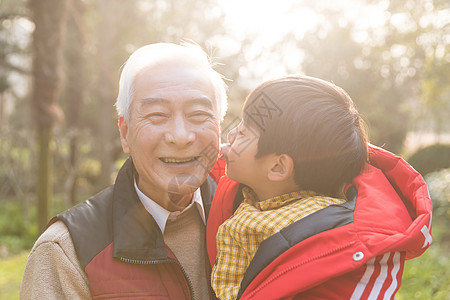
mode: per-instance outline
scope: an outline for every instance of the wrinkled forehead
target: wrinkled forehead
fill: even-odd
[[[148,80],[149,81],[147,85],[151,85],[161,81],[166,85],[176,84],[181,85],[185,84],[189,88],[198,88],[211,95],[211,100],[215,100],[215,93],[214,84],[211,77],[210,69],[203,66],[193,58],[185,57],[172,57],[155,61],[143,67],[134,75],[133,80],[134,89],[136,87],[136,83],[142,80]]]
[[[133,80],[133,87],[134,91],[133,104],[137,100],[142,104],[154,102],[141,101],[152,94],[152,99],[156,98],[160,100],[163,99],[167,102],[170,100],[179,101],[196,100],[197,104],[209,102],[207,106],[218,114],[218,107],[214,87],[210,77],[207,72],[191,61],[183,59],[170,59],[172,60],[159,61],[148,66],[140,70],[135,76]]]

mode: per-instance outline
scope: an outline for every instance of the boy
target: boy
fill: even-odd
[[[242,192],[244,200],[232,216],[220,226],[217,235],[217,258],[212,274],[212,285],[219,299],[236,299],[245,272],[262,241],[284,228],[308,215],[332,205],[345,203],[344,189],[363,169],[367,160],[367,140],[362,121],[350,98],[344,90],[323,80],[304,76],[289,76],[263,83],[248,95],[243,108],[243,120],[228,136],[230,144],[222,149],[227,165],[226,173],[229,178],[244,185]]]

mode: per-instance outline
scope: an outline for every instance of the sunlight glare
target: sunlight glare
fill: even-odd
[[[241,75],[247,72],[258,74],[257,76],[265,78],[282,74],[286,72],[298,72],[288,66],[298,65],[304,57],[294,41],[304,39],[305,33],[319,26],[323,28],[315,32],[319,38],[324,38],[329,27],[333,25],[327,17],[327,13],[338,16],[338,26],[344,27],[352,26],[352,39],[361,44],[373,46],[384,43],[386,32],[385,26],[389,21],[393,26],[398,26],[407,31],[412,30],[413,24],[405,24],[405,16],[398,14],[392,16],[387,10],[390,1],[384,0],[369,5],[358,0],[335,1],[331,2],[324,0],[275,1],[271,0],[219,0],[219,4],[224,9],[226,26],[232,36],[238,41],[246,43],[245,54],[245,59],[250,62],[247,67],[252,70],[240,70]],[[243,50],[235,45],[226,46],[227,41],[221,41],[224,48],[234,48],[238,51]],[[293,45],[287,46],[283,39],[292,38]],[[264,64],[259,63],[264,60]]]
[[[257,35],[265,42],[272,43],[276,41],[285,33],[289,31],[301,32],[301,34],[317,25],[318,19],[318,15],[312,10],[307,8],[300,10],[296,10],[295,15],[290,12],[292,3],[288,1],[256,0],[247,0],[243,1],[237,0],[219,0],[226,13],[228,25],[237,37],[242,39],[246,36],[253,36]]]

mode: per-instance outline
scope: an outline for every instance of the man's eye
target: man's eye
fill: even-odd
[[[162,113],[152,113],[147,115],[147,119],[151,121],[152,122],[161,122],[166,120],[170,117],[166,114]]]
[[[202,122],[207,120],[211,118],[212,118],[212,114],[211,114],[207,112],[196,112],[189,115],[189,119],[190,119],[197,122]]]

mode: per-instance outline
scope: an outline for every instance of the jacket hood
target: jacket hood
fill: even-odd
[[[393,190],[397,196],[391,202],[397,204],[396,210],[391,212],[384,211],[386,215],[379,223],[383,224],[390,223],[389,217],[400,219],[405,223],[396,227],[399,232],[392,232],[386,236],[387,242],[393,242],[389,247],[394,251],[405,251],[407,260],[421,255],[432,243],[432,235],[431,231],[432,223],[432,204],[426,184],[422,176],[410,165],[400,157],[380,148],[373,146],[369,148],[371,169],[378,169],[386,179],[385,186],[389,193]],[[364,176],[359,176],[353,181],[356,187],[364,185],[371,185],[374,181],[365,179]],[[398,205],[398,197],[402,202],[404,206]],[[375,239],[371,243],[383,242]],[[409,220],[405,217],[407,211],[410,218]]]

